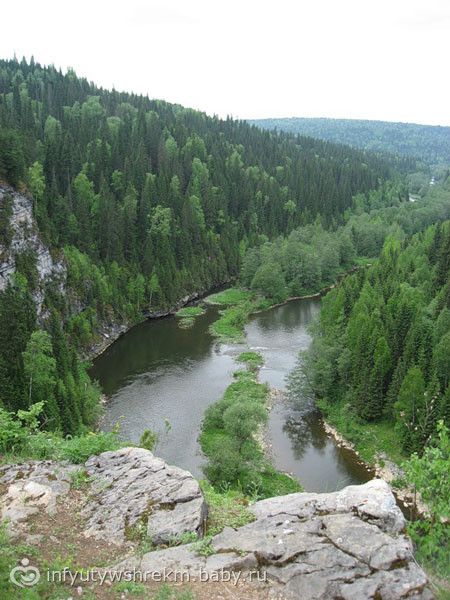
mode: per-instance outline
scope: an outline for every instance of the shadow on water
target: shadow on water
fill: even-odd
[[[234,368],[233,348],[220,347],[208,332],[209,325],[217,318],[217,310],[212,308],[198,318],[190,329],[179,328],[178,320],[174,317],[146,321],[134,327],[111,346],[95,361],[90,374],[98,380],[109,399],[101,425],[104,430],[111,430],[117,422],[121,422],[120,434],[122,438],[137,442],[145,429],[149,428],[158,433],[159,437],[156,453],[170,463],[189,470],[197,477],[202,477],[201,467],[203,460],[197,439],[203,414],[208,405],[219,399],[231,381]]]
[[[209,334],[208,327],[217,317],[217,308],[211,307],[188,329],[180,328],[176,318],[171,317],[143,322],[121,337],[94,362],[90,375],[98,380],[109,399],[101,425],[104,430],[110,430],[121,420],[121,436],[136,443],[145,429],[150,428],[158,433],[160,438],[155,452],[170,463],[191,471],[195,476],[200,477],[203,460],[197,440],[204,412],[209,405],[219,399],[232,380],[232,374],[236,367],[233,357],[243,347],[219,345]],[[317,412],[304,415],[294,411],[285,401],[276,404],[270,414],[269,429],[274,464],[281,470],[293,473],[308,491],[331,491],[352,483],[360,483],[370,478],[353,453],[339,447],[327,436]],[[279,389],[284,389],[286,376],[295,366],[299,350],[306,349],[311,341],[306,327],[320,310],[320,299],[295,300],[285,305],[254,315],[246,328],[248,346],[259,349],[266,361],[260,373],[260,379]],[[166,418],[170,424],[168,432],[165,422]]]
[[[269,442],[271,446],[273,462],[277,468],[292,474],[297,477],[307,491],[333,491],[349,485],[368,481],[372,476],[352,451],[338,446],[326,433],[319,412],[312,410],[304,412],[296,411],[285,398],[273,407],[269,420]],[[307,328],[309,324],[320,311],[320,298],[292,301],[280,307],[255,315],[250,321],[246,329],[248,343],[251,347],[259,349],[266,362],[260,374],[260,378],[271,386],[284,391],[286,375],[295,367],[299,351],[307,349],[311,341]]]

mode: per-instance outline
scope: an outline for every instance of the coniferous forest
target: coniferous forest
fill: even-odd
[[[292,118],[250,120],[250,123],[269,129],[277,129],[294,134],[308,135],[312,137],[349,145],[373,151],[413,157],[429,167],[441,166],[446,168],[450,160],[450,127],[435,126],[410,123],[401,123],[352,119],[310,118]]]
[[[325,402],[322,407],[341,413],[343,419],[359,419],[365,422],[388,422],[394,426],[400,446],[406,453],[421,452],[435,431],[438,420],[448,423],[450,418],[450,221],[446,221],[402,241],[391,237],[387,238],[377,263],[346,278],[324,298],[319,322],[314,333],[314,341],[301,368],[305,376],[303,384],[311,394]]]
[[[356,195],[377,189],[388,179],[414,167],[410,160],[392,160],[322,141],[259,130],[243,122],[208,117],[203,113],[144,97],[100,89],[70,71],[64,74],[52,67],[14,60],[0,62],[0,179],[32,195],[35,216],[42,240],[67,267],[67,294],[50,285],[45,291],[44,308],[47,318],[39,324],[31,298],[36,277],[33,254],[16,256],[16,277],[1,298],[0,327],[3,338],[0,351],[0,398],[8,409],[23,408],[46,397],[46,421],[49,427],[71,433],[94,421],[96,391],[88,381],[77,354],[88,346],[103,323],[135,323],[144,315],[173,307],[182,297],[211,289],[237,276],[245,249],[317,220],[325,228],[337,226]],[[25,357],[37,352],[45,367],[39,370],[42,382],[28,385],[37,365]]]
[[[89,361],[104,341],[146,319],[170,314],[192,300],[215,291],[203,304],[177,310],[179,329],[187,329],[209,310],[218,314],[201,335],[231,344],[243,343],[249,316],[295,298],[301,303],[323,293],[319,317],[309,325],[312,341],[288,379],[285,399],[317,416],[316,407],[332,426],[354,444],[368,465],[384,459],[405,465],[402,472],[428,502],[427,518],[409,527],[422,557],[441,577],[448,562],[448,428],[450,420],[450,181],[446,140],[427,128],[424,141],[411,134],[405,143],[396,140],[397,124],[376,124],[350,135],[331,135],[333,142],[302,136],[295,132],[261,129],[249,122],[214,116],[149,97],[100,88],[74,73],[18,59],[0,61],[0,285],[0,460],[49,459],[83,463],[92,455],[133,443],[119,438],[119,425],[99,432],[101,386],[90,378]],[[243,507],[253,500],[300,491],[302,482],[275,468],[264,438],[274,391],[257,378],[265,358],[251,347],[232,358],[238,368],[221,399],[213,398],[190,433],[197,435],[204,459],[205,491],[217,511],[229,510],[220,526],[253,520]],[[147,428],[140,432],[139,446],[153,451],[160,433]],[[388,141],[375,143],[381,131],[388,132]],[[165,419],[166,435],[172,427]],[[341,144],[348,141],[361,149]]]

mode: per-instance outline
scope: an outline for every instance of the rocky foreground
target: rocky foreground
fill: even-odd
[[[413,559],[411,542],[405,534],[405,521],[387,484],[378,478],[360,486],[350,486],[338,492],[325,494],[299,493],[258,501],[249,508],[255,520],[237,529],[227,527],[208,541],[207,551],[199,551],[198,541],[174,546],[174,541],[203,536],[207,527],[207,507],[198,482],[187,472],[171,466],[144,449],[126,448],[91,457],[82,468],[88,487],[81,493],[73,491],[81,466],[44,461],[5,466],[0,469],[1,516],[13,537],[41,547],[44,554],[47,544],[55,543],[55,532],[39,526],[47,515],[56,523],[64,522],[65,536],[69,538],[75,521],[63,511],[76,513],[77,531],[73,546],[83,547],[88,539],[113,571],[136,570],[147,573],[184,572],[194,580],[207,577],[211,581],[235,574],[258,573],[258,582],[246,584],[246,592],[235,597],[365,600],[371,598],[391,600],[403,598],[432,599],[425,575]],[[142,528],[153,545],[150,552],[138,552],[129,540]],[[255,589],[255,596],[247,595],[252,585]],[[97,557],[89,557],[89,565]]]

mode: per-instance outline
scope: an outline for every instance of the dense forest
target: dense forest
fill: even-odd
[[[340,275],[356,264],[378,258],[385,241],[389,236],[402,240],[434,223],[450,219],[450,178],[441,185],[430,186],[426,195],[415,202],[408,201],[408,191],[403,184],[386,183],[377,189],[365,194],[359,194],[354,197],[352,207],[344,212],[342,225],[326,230],[317,222],[297,228],[286,236],[281,236],[269,241],[264,241],[249,248],[243,258],[240,274],[241,284],[276,302],[282,301],[286,298],[314,293],[333,284]]]
[[[303,374],[303,390],[324,401],[323,408],[337,403],[347,419],[360,419],[365,422],[386,421],[394,426],[400,443],[406,454],[422,450],[435,430],[439,418],[448,423],[450,416],[450,221],[445,221],[402,241],[392,236],[385,241],[379,260],[371,266],[343,279],[341,283],[324,298],[319,322],[314,331],[312,346],[300,368]]]
[[[450,127],[446,127],[404,123],[349,119],[313,118],[294,118],[289,118],[252,120],[251,123],[271,130],[276,129],[294,134],[300,134],[368,150],[415,157],[428,166],[448,165],[450,161]]]
[[[413,161],[391,161],[366,152],[304,137],[260,130],[244,122],[209,117],[202,113],[139,96],[100,89],[70,71],[66,73],[31,62],[0,61],[0,180],[31,194],[41,237],[67,269],[65,293],[50,283],[45,291],[42,319],[37,316],[31,295],[36,284],[36,264],[31,252],[16,257],[16,275],[0,299],[0,399],[9,410],[23,409],[45,399],[45,420],[47,427],[73,433],[94,421],[97,393],[77,355],[90,345],[101,324],[137,322],[146,314],[174,306],[182,297],[209,289],[236,277],[246,248],[317,220],[326,228],[341,223],[356,194],[367,194],[401,171],[413,169]],[[1,212],[4,248],[10,243],[7,222],[10,206],[5,202]]]

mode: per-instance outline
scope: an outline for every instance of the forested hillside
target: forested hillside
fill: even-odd
[[[450,177],[442,185],[430,186],[424,198],[414,202],[408,201],[408,192],[403,184],[386,183],[370,193],[355,195],[351,209],[345,211],[343,224],[331,230],[325,230],[319,222],[299,227],[286,236],[256,244],[247,250],[242,262],[240,278],[244,285],[278,302],[290,297],[314,293],[333,284],[340,275],[358,262],[377,259],[387,238],[393,236],[399,240],[423,230],[430,225],[450,218]]]
[[[101,89],[70,72],[64,74],[54,68],[13,60],[0,62],[0,181],[32,194],[34,213],[42,239],[56,259],[63,262],[68,273],[64,291],[49,282],[43,292],[42,317],[38,320],[31,296],[36,285],[36,258],[31,251],[16,256],[16,275],[0,299],[0,328],[3,334],[0,355],[0,399],[8,409],[23,409],[36,402],[45,400],[45,425],[71,433],[94,420],[96,391],[91,385],[75,351],[88,347],[102,323],[132,324],[149,312],[165,310],[187,295],[209,289],[237,275],[245,248],[318,219],[325,228],[342,220],[344,211],[352,205],[353,195],[376,189],[398,170],[413,168],[407,160],[393,163],[366,152],[311,139],[262,131],[243,122],[213,118],[189,109],[140,96]],[[1,212],[4,250],[8,250],[11,198],[6,193]]]
[[[338,143],[348,144],[354,147],[379,152],[383,152],[414,157],[428,165],[448,165],[450,161],[450,127],[445,127],[404,123],[349,119],[313,118],[292,118],[250,120],[251,123],[270,130],[276,129],[290,133],[309,136]]]
[[[323,401],[324,412],[337,406],[346,421],[385,422],[395,428],[399,442],[406,453],[421,451],[435,431],[437,420],[449,421],[450,413],[450,222],[446,221],[402,241],[391,236],[386,240],[379,261],[372,266],[344,279],[341,284],[324,298],[319,322],[315,331],[311,348],[302,367],[305,387],[312,394]]]

